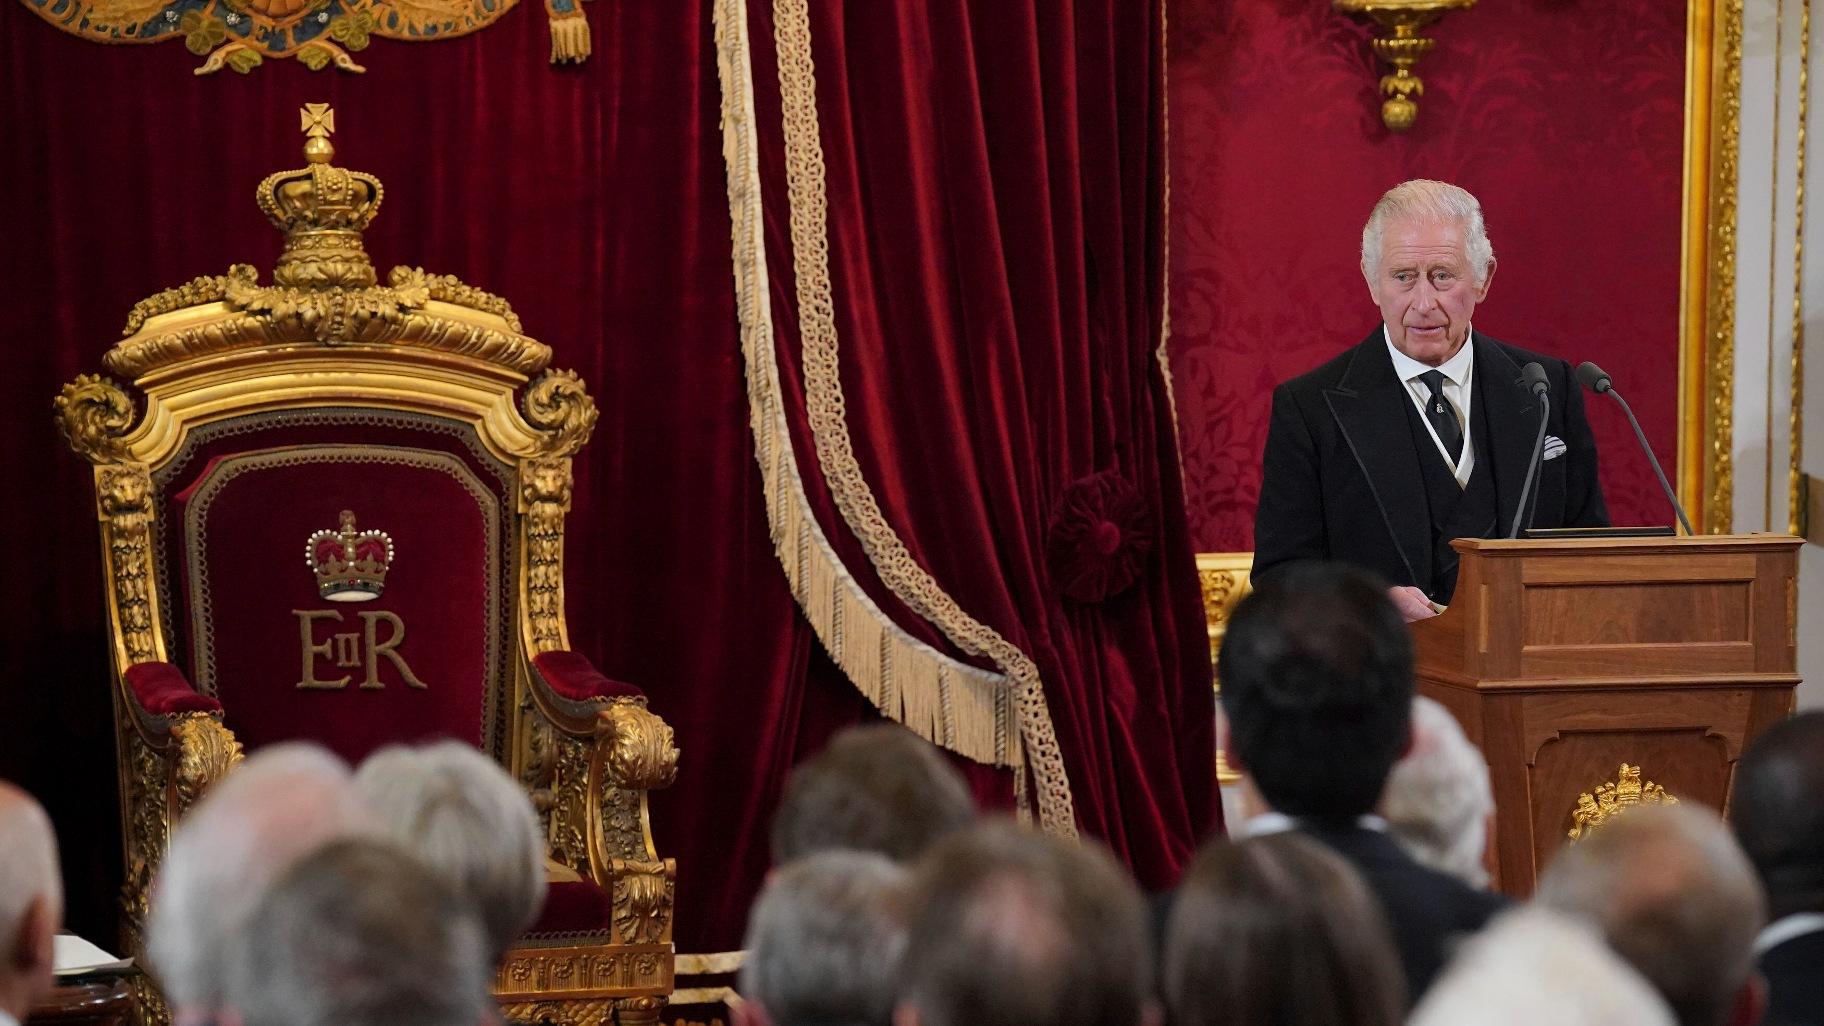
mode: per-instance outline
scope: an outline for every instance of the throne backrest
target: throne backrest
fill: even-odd
[[[225,723],[249,749],[292,738],[315,740],[354,762],[385,743],[445,735],[463,740],[507,762],[504,733],[514,688],[517,597],[514,587],[517,468],[489,453],[473,425],[421,413],[342,405],[263,410],[218,419],[189,431],[182,446],[152,471],[159,604],[170,655],[197,691],[221,701]]]

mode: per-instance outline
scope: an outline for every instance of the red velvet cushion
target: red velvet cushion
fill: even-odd
[[[557,934],[607,933],[613,925],[613,909],[610,894],[591,881],[549,882],[545,904],[537,919],[526,935],[534,937]]]
[[[177,667],[167,662],[145,662],[131,666],[124,672],[125,680],[139,705],[148,713],[159,716],[193,712],[216,712],[222,709],[219,701],[196,692]]]
[[[578,701],[596,698],[642,696],[643,692],[636,686],[607,678],[598,671],[585,656],[569,650],[558,650],[537,654],[533,660],[535,666],[554,692],[565,698]]]

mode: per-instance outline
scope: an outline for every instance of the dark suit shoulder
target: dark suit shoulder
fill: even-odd
[[[1358,828],[1316,829],[1307,831],[1349,861],[1384,907],[1406,973],[1410,998],[1416,1002],[1437,976],[1460,938],[1478,931],[1511,902],[1503,895],[1475,889],[1458,879],[1416,862],[1386,833]]]
[[[1759,967],[1769,986],[1769,1006],[1764,1022],[1770,1026],[1819,1026],[1824,1023],[1824,932],[1813,932],[1790,939],[1767,950],[1759,957]]]

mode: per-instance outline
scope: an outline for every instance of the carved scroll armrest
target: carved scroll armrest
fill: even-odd
[[[637,688],[602,677],[581,654],[556,649],[538,654],[531,662],[534,715],[525,778],[540,809],[548,815],[552,856],[619,896],[624,891],[644,902],[653,895],[639,889],[659,887],[668,911],[672,862],[660,859],[651,836],[647,792],[669,786],[675,777],[678,755],[670,726],[646,708],[646,700]],[[663,916],[665,936],[669,936],[669,911]],[[648,883],[627,882],[648,877]]]
[[[647,709],[644,697],[615,699],[605,703],[596,711],[588,770],[588,791],[593,799],[591,811],[591,867],[598,881],[608,886],[626,866],[655,864],[660,860],[652,839],[649,820],[648,791],[668,787],[675,779],[678,756],[670,726]]]

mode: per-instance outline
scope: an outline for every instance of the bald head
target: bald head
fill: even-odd
[[[1824,712],[1808,712],[1780,722],[1760,737],[1741,758],[1736,771],[1731,811],[1735,833],[1767,889],[1771,919],[1803,912],[1824,912]]]
[[[1689,803],[1672,806],[1637,808],[1560,853],[1540,880],[1535,900],[1564,914],[1594,922],[1610,945],[1664,996],[1682,1026],[1719,1026],[1730,1021],[1753,975],[1752,943],[1765,920],[1765,902],[1750,864],[1717,814]]]
[[[155,886],[149,926],[148,955],[169,997],[179,1008],[207,1010],[220,1006],[222,970],[228,947],[236,943],[251,912],[274,881],[301,856],[332,840],[371,830],[373,817],[354,788],[350,769],[340,758],[315,745],[292,743],[263,748],[229,773],[179,824]]]
[[[21,1020],[30,1004],[49,990],[51,983],[52,941],[62,917],[62,888],[53,829],[43,809],[28,794],[9,783],[0,780],[0,1009]]]

